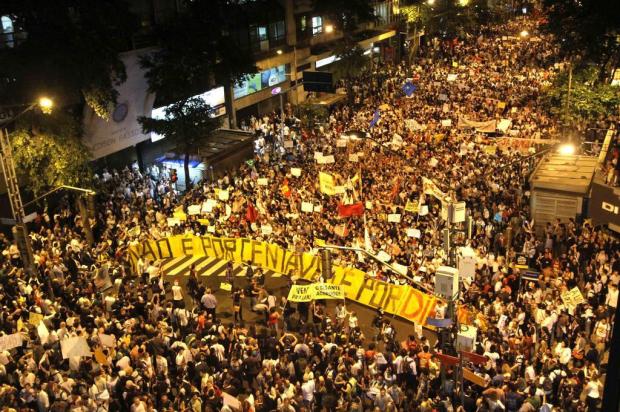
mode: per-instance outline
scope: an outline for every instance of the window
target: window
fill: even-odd
[[[1,16],[0,19],[1,26],[0,27],[0,47],[4,46],[10,48],[14,47],[14,30],[13,23],[12,19],[8,16]]]
[[[265,51],[269,50],[269,40],[267,30],[267,26],[250,26],[250,37],[251,49],[254,51]]]
[[[375,4],[374,9],[374,14],[378,20],[379,24],[385,24],[389,23],[390,19],[390,10],[388,2],[383,2]]]
[[[314,16],[316,17],[312,17],[312,34],[315,35],[321,34],[323,31],[322,17],[320,16]]]
[[[271,23],[269,27],[269,31],[270,31],[269,35],[270,39],[273,43],[280,43],[284,41],[286,36],[285,29],[285,25],[284,21],[278,21],[280,22]]]

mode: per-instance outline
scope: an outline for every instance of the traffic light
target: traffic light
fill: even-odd
[[[332,269],[332,263],[331,254],[330,250],[326,249],[321,249],[321,272],[324,280],[329,280],[333,276]]]

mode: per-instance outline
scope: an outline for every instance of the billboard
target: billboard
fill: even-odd
[[[249,76],[240,84],[234,86],[234,99],[238,99],[286,81],[286,65],[281,65]]]
[[[109,120],[102,119],[86,104],[83,118],[84,132],[83,141],[91,153],[93,160],[103,157],[134,145],[150,138],[148,134],[144,133],[137,119],[142,116],[148,116],[151,112],[154,99],[154,95],[148,92],[148,85],[139,61],[142,54],[148,53],[149,49],[143,49],[120,54],[119,56],[125,65],[127,77],[126,81],[116,87],[118,94],[117,103]]]

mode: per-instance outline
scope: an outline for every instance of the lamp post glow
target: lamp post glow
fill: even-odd
[[[576,151],[576,146],[570,143],[560,145],[557,151],[560,155],[565,155],[567,156],[574,155]]]
[[[525,38],[529,36],[529,32],[526,30],[524,30],[520,32],[520,36],[523,38]]]
[[[38,104],[44,114],[50,114],[54,105],[53,100],[47,97],[42,97],[38,100]]]
[[[334,29],[333,25],[326,25],[325,28],[325,32],[328,33],[328,34],[333,32],[334,30]]]

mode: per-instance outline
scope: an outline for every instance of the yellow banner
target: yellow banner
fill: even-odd
[[[333,299],[345,299],[345,293],[344,286],[325,283],[313,283],[306,285],[293,285],[290,290],[287,299],[292,302],[306,302],[314,300]]]
[[[320,191],[328,195],[335,195],[336,193],[335,185],[334,181],[333,176],[327,173],[321,172],[319,174],[319,179]]]
[[[287,298],[291,302],[308,302],[314,300],[314,289],[312,288],[313,284],[308,285],[292,285]]]
[[[240,263],[251,263],[256,266],[311,282],[315,281],[321,273],[321,262],[319,256],[286,250],[275,244],[244,238],[222,238],[210,236],[177,235],[130,246],[128,251],[130,259],[135,268],[139,258],[152,261],[183,256],[208,256]],[[341,286],[346,298],[374,308],[381,308],[387,313],[396,315],[410,321],[425,324],[427,318],[435,308],[436,298],[410,286],[393,284],[370,278],[362,271],[357,269],[332,266],[334,277],[318,289],[317,299],[335,299],[333,286]]]

